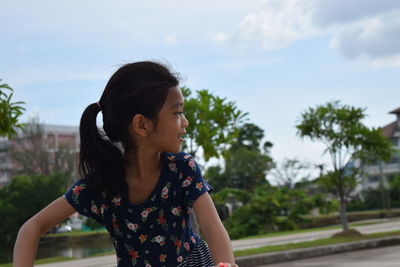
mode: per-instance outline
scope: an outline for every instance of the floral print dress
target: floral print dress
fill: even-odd
[[[200,263],[186,264],[194,258],[200,258],[203,262],[212,263],[210,253],[206,244],[193,232],[189,216],[192,211],[194,201],[204,193],[213,190],[203,178],[201,172],[193,157],[185,153],[174,154],[170,153],[163,153],[163,163],[158,183],[149,198],[141,204],[131,204],[128,199],[110,195],[105,191],[97,191],[88,187],[84,180],[78,180],[64,195],[68,202],[82,215],[93,218],[107,229],[113,242],[116,251],[118,266],[143,266],[147,267],[178,266],[194,266],[201,267]]]

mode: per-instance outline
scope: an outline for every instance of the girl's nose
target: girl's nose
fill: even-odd
[[[186,128],[189,124],[189,122],[183,114],[183,121],[184,119],[183,128]]]

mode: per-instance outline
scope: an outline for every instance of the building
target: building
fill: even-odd
[[[17,131],[17,135],[13,139],[0,138],[0,187],[7,183],[15,172],[15,170],[19,168],[18,164],[11,156],[12,151],[35,150],[37,146],[47,152],[48,158],[47,166],[51,167],[58,163],[56,161],[57,153],[61,147],[67,148],[69,152],[73,154],[75,158],[74,161],[76,167],[80,143],[79,128],[75,126],[65,126],[59,125],[39,124],[33,127],[29,128],[30,123],[24,131],[20,130]],[[34,139],[32,133],[40,131],[42,133],[36,136],[39,138]],[[78,174],[75,166],[73,175]],[[36,126],[41,128],[38,128],[34,129]]]
[[[362,178],[361,190],[376,189],[382,184],[387,188],[388,186],[388,181],[395,176],[400,174],[400,155],[398,151],[390,161],[386,163],[381,161],[363,167],[363,172],[364,174]],[[396,120],[393,122],[385,126],[381,129],[384,136],[390,139],[390,140],[394,145],[397,150],[400,150],[400,107],[388,113],[396,115]]]

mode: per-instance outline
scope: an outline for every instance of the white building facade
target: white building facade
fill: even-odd
[[[79,148],[80,144],[79,127],[73,126],[54,125],[44,124],[42,125],[42,143],[44,144],[44,148],[49,152],[50,156],[48,160],[50,165],[53,164],[51,155],[55,154],[61,145],[67,146],[70,152],[76,155],[76,161],[78,158]],[[18,167],[16,162],[12,158],[11,154],[13,150],[22,151],[29,146],[28,137],[23,132],[19,130],[16,136],[11,139],[4,138],[0,139],[0,187],[8,183],[13,173],[13,170]]]
[[[374,164],[368,165],[363,167],[363,173],[360,190],[376,189],[382,185],[386,188],[388,188],[390,180],[395,176],[400,174],[400,153],[397,151],[390,161],[386,163],[381,161]],[[399,108],[390,112],[390,114],[396,115],[396,120],[382,128],[382,134],[390,140],[394,144],[395,149],[400,150],[400,106]]]

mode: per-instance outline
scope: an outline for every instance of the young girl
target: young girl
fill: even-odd
[[[32,266],[40,236],[76,211],[83,215],[93,218],[108,230],[116,251],[118,266],[127,266],[166,267],[179,266],[208,267],[217,264],[221,266],[235,266],[229,237],[220,220],[208,192],[212,189],[202,177],[199,167],[190,155],[179,152],[188,122],[183,114],[184,97],[178,87],[178,80],[165,66],[152,62],[138,62],[122,66],[109,80],[99,102],[89,105],[83,113],[80,124],[80,133],[81,143],[79,165],[81,179],[76,182],[65,195],[57,199],[25,223],[19,231],[14,250],[14,266]],[[194,211],[207,244],[193,232],[189,214]],[[103,115],[103,132],[96,127],[96,117],[100,111]]]

